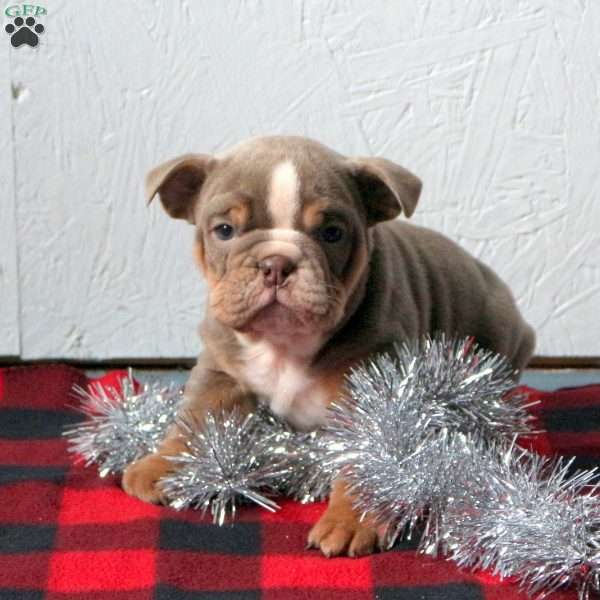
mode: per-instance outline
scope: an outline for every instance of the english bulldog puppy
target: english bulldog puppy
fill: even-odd
[[[185,386],[185,407],[200,418],[205,411],[238,406],[248,412],[260,401],[299,429],[308,430],[323,424],[327,405],[341,394],[348,369],[377,352],[391,350],[393,343],[440,331],[459,336],[472,335],[480,345],[507,357],[519,373],[532,355],[535,339],[533,330],[522,318],[509,289],[491,269],[439,233],[394,218],[413,215],[421,190],[421,181],[408,170],[381,157],[345,157],[315,141],[301,137],[276,136],[251,139],[220,155],[188,154],[156,167],[147,177],[147,200],[157,195],[169,216],[186,220],[195,227],[195,257],[208,285],[208,308],[200,330],[204,348]],[[353,509],[342,478],[334,482],[327,510],[309,533],[308,543],[328,556],[340,555],[359,556],[373,552],[383,541],[369,518],[363,519]],[[184,450],[184,434],[174,425],[157,451],[128,466],[121,482],[126,492],[150,503],[163,500],[158,480],[169,471],[171,463],[164,458]]]

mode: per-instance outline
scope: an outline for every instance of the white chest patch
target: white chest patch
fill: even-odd
[[[298,429],[309,430],[319,426],[324,422],[328,400],[326,391],[314,378],[310,377],[302,363],[280,353],[267,342],[259,342],[245,347],[246,359],[245,366],[242,376],[250,387],[275,414],[288,421]]]

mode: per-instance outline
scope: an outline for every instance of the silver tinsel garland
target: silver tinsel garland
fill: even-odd
[[[76,386],[74,390],[80,401],[78,409],[86,418],[83,422],[66,429],[64,433],[70,443],[69,448],[85,465],[96,464],[101,477],[122,472],[130,463],[156,450],[169,426],[177,422],[186,433],[187,452],[172,458],[176,471],[160,482],[173,508],[180,509],[192,506],[206,512],[209,508],[215,522],[223,524],[227,516],[235,517],[237,503],[250,501],[270,510],[278,509],[277,504],[260,491],[265,490],[272,494],[283,494],[307,503],[327,497],[330,477],[320,471],[320,460],[324,450],[322,438],[315,432],[298,432],[261,405],[251,414],[243,416],[237,411],[216,415],[208,414],[202,424],[195,422],[190,414],[177,415],[183,404],[183,391],[175,385],[163,386],[157,382],[137,387],[130,370],[118,388],[95,386],[88,390]]]
[[[358,502],[358,508],[395,529],[387,535],[391,543],[399,532],[411,535],[425,512],[429,514],[420,543],[421,550],[436,555],[439,543],[439,520],[445,509],[447,498],[452,495],[453,479],[448,473],[449,442],[452,432],[473,433],[491,440],[518,433],[531,433],[530,418],[524,398],[512,392],[514,385],[512,370],[505,359],[488,351],[473,347],[470,340],[448,340],[443,334],[439,336],[397,346],[395,354],[376,357],[350,374],[345,400],[333,404],[329,411],[327,435],[332,439],[325,462],[328,470],[342,472]]]
[[[514,445],[518,434],[531,432],[524,398],[506,392],[512,388],[511,373],[503,359],[469,346],[468,341],[450,342],[441,336],[399,348],[394,356],[380,356],[351,374],[347,399],[332,405],[327,431],[335,440],[329,447],[326,464],[343,475],[356,499],[356,508],[388,526],[392,536],[420,534],[419,551],[434,556],[442,552],[462,566],[488,569],[504,577],[514,577],[527,592],[541,598],[564,586],[575,585],[581,600],[600,590],[600,490],[596,470],[568,475],[570,463],[541,457]]]
[[[222,525],[228,517],[235,517],[237,505],[242,502],[253,502],[273,512],[280,507],[267,495],[286,495],[304,502],[310,502],[326,497],[329,490],[330,476],[321,472],[320,467],[325,448],[317,433],[297,432],[260,404],[256,411],[244,416],[237,409],[217,415],[207,414],[202,425],[189,415],[183,415],[177,421],[186,438],[186,452],[170,458],[175,466],[174,472],[161,480],[161,486],[170,500],[170,505],[177,510],[190,507],[199,508],[204,513],[210,509],[214,522]]]
[[[599,490],[596,471],[582,471],[569,476],[571,462],[541,457],[506,441],[489,444],[481,440],[458,438],[455,443],[458,468],[455,489],[458,493],[449,498],[441,527],[445,551],[457,564],[478,569],[488,569],[503,577],[516,577],[527,592],[541,598],[565,586],[576,585],[580,598],[588,598],[591,591],[599,592],[600,586],[600,507]]]
[[[99,385],[91,386],[90,390],[75,386],[74,391],[80,402],[80,406],[76,408],[86,416],[84,422],[70,427],[63,432],[70,442],[69,451],[75,454],[85,465],[96,464],[101,477],[122,472],[127,465],[141,457],[156,450],[157,446],[164,437],[167,429],[175,421],[175,416],[183,398],[182,390],[176,385],[163,386],[157,382],[143,385],[137,390],[131,369],[127,378],[122,379],[120,388],[106,388]]]
[[[356,508],[388,526],[388,541],[400,536],[420,535],[419,551],[432,555],[445,554],[462,566],[488,569],[504,577],[515,577],[529,593],[542,597],[565,585],[576,585],[581,600],[600,590],[600,503],[595,471],[567,475],[570,464],[537,456],[514,445],[516,436],[533,432],[525,398],[513,392],[514,382],[509,362],[499,356],[473,346],[471,340],[451,340],[442,335],[398,346],[393,354],[377,356],[350,374],[346,394],[329,408],[326,427],[313,433],[297,432],[260,405],[252,415],[243,416],[238,412],[208,415],[201,426],[183,414],[178,421],[188,437],[186,453],[171,458],[178,469],[161,482],[174,508],[193,506],[212,513],[214,521],[222,525],[228,515],[235,516],[237,503],[250,501],[275,511],[274,494],[286,494],[306,502],[326,496],[333,476],[343,476],[356,500]],[[66,432],[73,450],[88,463],[98,463],[101,475],[121,471],[128,463],[155,449],[169,424],[173,423],[183,395],[172,387],[146,386],[136,394],[131,376],[121,391],[79,391],[88,420]]]
[[[244,500],[251,501],[271,511],[280,508],[275,502],[258,490],[276,491],[278,479],[287,475],[289,465],[285,445],[281,446],[280,431],[276,428],[266,430],[264,421],[258,413],[242,415],[236,406],[230,413],[208,414],[201,424],[189,414],[184,414],[176,421],[186,438],[187,451],[171,458],[177,470],[161,480],[161,488],[171,500],[170,505],[177,510],[190,507],[200,508],[204,514],[209,508],[215,522],[222,526],[228,515],[235,516],[237,504]]]

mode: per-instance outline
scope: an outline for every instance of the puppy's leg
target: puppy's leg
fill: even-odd
[[[308,538],[308,546],[320,549],[325,556],[329,557],[343,555],[358,557],[373,553],[377,549],[382,547],[384,533],[382,528],[377,528],[368,517],[361,521],[359,513],[353,508],[351,498],[347,495],[346,485],[343,480],[338,479],[333,484],[328,507],[323,515],[309,533]]]
[[[536,338],[534,330],[526,323],[521,315],[511,291],[505,283],[500,280],[496,274],[484,265],[479,264],[481,271],[487,283],[485,305],[476,327],[469,327],[465,333],[474,333],[479,345],[506,357],[516,371],[515,380],[517,382],[528,363],[534,351]]]
[[[166,499],[157,484],[160,479],[172,470],[172,463],[165,457],[177,455],[185,450],[183,432],[176,426],[172,426],[168,431],[167,435],[156,452],[148,455],[132,463],[123,471],[122,486],[125,492],[146,502],[166,504]]]
[[[534,352],[536,337],[534,330],[527,324],[523,323],[521,327],[521,334],[516,345],[515,353],[511,359],[513,366],[518,372],[518,377],[520,377],[530,360]]]
[[[125,469],[122,479],[122,487],[129,494],[147,502],[158,503],[166,503],[166,500],[158,484],[159,480],[173,469],[173,463],[165,457],[176,455],[186,450],[185,435],[177,425],[173,425],[156,452],[148,455],[131,464]],[[189,392],[192,386],[186,386],[186,396],[187,400],[184,410],[192,415],[199,424],[207,411],[231,410],[236,404],[244,415],[249,413],[255,405],[254,397],[240,388],[238,384],[226,374],[216,371],[206,371],[203,375],[201,385],[193,387],[193,392]]]

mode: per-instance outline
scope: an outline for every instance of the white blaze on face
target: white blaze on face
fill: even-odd
[[[288,160],[280,163],[276,165],[272,173],[269,189],[268,206],[270,212],[273,220],[273,227],[291,229],[293,226],[294,219],[299,207],[299,182],[297,170],[292,162]]]

